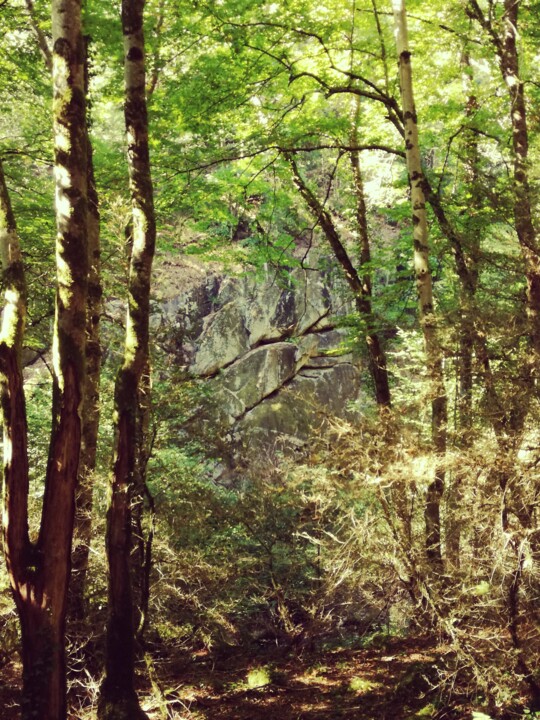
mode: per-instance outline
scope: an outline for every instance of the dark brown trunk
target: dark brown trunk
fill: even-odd
[[[531,197],[529,181],[528,158],[529,143],[524,85],[520,76],[519,61],[516,38],[518,29],[519,0],[505,0],[504,35],[501,44],[500,61],[501,71],[509,93],[514,159],[514,216],[515,226],[525,262],[527,285],[527,305],[534,362],[537,373],[540,367],[540,260],[535,228],[532,220]]]
[[[53,355],[53,418],[39,536],[36,545],[29,542],[27,513],[28,469],[25,410],[20,357],[25,311],[23,270],[12,214],[7,228],[11,238],[7,252],[2,251],[7,289],[0,353],[4,441],[5,524],[4,529],[7,563],[22,631],[23,686],[22,717],[44,720],[64,720],[66,713],[65,643],[64,636],[76,486],[81,434],[81,408],[84,380],[85,318],[87,270],[86,225],[87,206],[85,98],[83,64],[84,51],[81,31],[80,4],[74,0],[52,0],[53,36],[54,117],[57,236],[57,284]],[[2,181],[2,211],[4,215],[7,192]]]
[[[314,219],[318,222],[331,248],[345,275],[346,280],[353,294],[357,310],[367,326],[366,340],[369,357],[370,370],[374,384],[377,403],[380,408],[390,408],[391,401],[386,361],[386,357],[375,329],[375,321],[372,311],[370,295],[371,291],[371,284],[365,285],[362,281],[358,272],[340,238],[332,218],[329,213],[322,205],[304,181],[300,174],[293,154],[285,151],[283,155],[291,167],[294,182]]]
[[[76,508],[74,532],[74,545],[72,555],[72,574],[69,600],[71,617],[80,620],[84,618],[86,613],[85,595],[92,527],[93,485],[96,463],[100,408],[101,345],[100,336],[100,325],[102,309],[102,296],[100,254],[100,227],[99,200],[94,176],[93,153],[90,138],[88,138],[87,164],[88,202],[88,218],[87,223],[89,268],[86,319],[86,380],[84,394],[82,438],[78,485],[76,495]],[[86,48],[85,67],[85,83],[88,90],[88,48]]]
[[[155,246],[155,222],[149,154],[147,110],[146,106],[143,19],[144,0],[122,0],[122,21],[125,57],[125,117],[128,142],[128,161],[133,212],[133,221],[124,361],[117,378],[115,393],[115,456],[111,481],[111,498],[107,519],[107,553],[109,565],[109,613],[108,617],[105,678],[102,684],[98,712],[100,720],[130,720],[147,717],[140,708],[134,686],[135,641],[134,610],[130,556],[132,548],[132,522],[131,507],[136,491],[138,457],[140,452],[140,432],[143,414],[148,402],[149,381],[145,376],[149,371],[149,310],[151,269]]]
[[[147,627],[150,595],[150,578],[152,558],[153,529],[155,517],[155,510],[153,498],[147,486],[147,467],[153,442],[150,437],[149,429],[151,412],[150,399],[151,395],[150,366],[149,361],[142,374],[140,383],[135,468],[133,483],[132,522],[134,537],[134,545],[131,555],[131,566],[134,601],[136,637],[141,646],[144,644],[144,635]],[[145,516],[149,510],[148,523],[145,523]],[[145,530],[145,524],[149,524],[149,529]]]
[[[374,383],[377,403],[380,408],[389,408],[391,404],[391,399],[387,368],[386,356],[382,348],[379,336],[374,327],[375,323],[372,307],[372,282],[370,266],[371,260],[371,251],[364,188],[360,160],[360,154],[357,149],[350,152],[350,158],[356,201],[356,219],[360,243],[360,259],[362,271],[362,291],[360,296],[356,294],[357,309],[366,322],[367,326],[366,342],[368,347],[370,370]],[[360,104],[360,100],[358,96],[355,100],[355,111],[353,121],[353,129],[351,135],[351,143],[352,147],[358,147],[358,128]]]

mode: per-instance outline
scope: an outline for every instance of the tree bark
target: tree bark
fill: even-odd
[[[372,280],[370,267],[371,259],[371,251],[363,180],[360,162],[360,152],[354,148],[349,154],[356,200],[356,221],[360,244],[360,260],[362,271],[362,283],[361,304],[358,308],[367,322],[368,330],[366,337],[369,352],[370,368],[374,383],[378,408],[389,408],[391,404],[391,397],[388,376],[386,355],[383,349],[378,334],[375,330],[375,320],[372,309]],[[355,107],[351,136],[351,144],[353,148],[358,147],[358,128],[360,105],[360,99],[357,95],[354,99]]]
[[[4,511],[4,532],[7,561],[13,593],[21,624],[23,672],[22,717],[46,720],[63,720],[66,716],[65,640],[64,636],[76,486],[81,437],[81,414],[85,369],[85,316],[87,277],[86,223],[87,219],[87,189],[86,166],[87,138],[80,3],[76,0],[52,0],[55,164],[57,233],[56,248],[57,282],[53,351],[53,418],[40,527],[37,542],[31,544],[28,534],[27,504],[28,492],[28,462],[25,413],[20,356],[25,311],[24,278],[14,223],[3,181],[2,213],[7,219],[8,251],[3,253],[7,303],[3,319],[1,356],[5,502]]]
[[[93,484],[96,461],[99,424],[99,397],[101,362],[100,324],[102,309],[102,297],[100,255],[100,226],[99,201],[94,175],[93,150],[90,138],[87,132],[87,181],[88,203],[87,225],[88,273],[86,332],[86,373],[84,395],[82,435],[73,537],[72,566],[68,603],[70,617],[81,621],[85,615],[85,593],[92,525]],[[52,55],[47,39],[40,27],[32,0],[25,0],[34,33],[48,72],[53,73]],[[84,70],[85,96],[89,95],[89,79],[88,36],[85,40]],[[87,116],[87,127],[91,124]]]
[[[467,96],[465,111],[466,126],[463,132],[462,152],[463,156],[464,178],[471,200],[469,222],[464,232],[467,242],[467,248],[460,247],[463,257],[464,268],[460,275],[458,271],[459,287],[459,341],[457,365],[457,425],[455,429],[456,445],[462,452],[466,452],[472,445],[473,409],[473,357],[475,341],[475,318],[477,309],[476,296],[478,284],[481,234],[477,226],[476,215],[482,203],[482,197],[479,174],[478,135],[473,125],[478,106],[471,77],[472,70],[468,51],[464,50],[461,60],[464,86]],[[462,527],[461,515],[463,478],[461,472],[456,472],[448,492],[448,517],[446,531],[446,547],[448,564],[455,570],[460,570],[461,533]]]
[[[442,350],[437,335],[436,318],[433,305],[432,282],[429,260],[429,253],[424,174],[422,168],[418,135],[417,116],[414,102],[411,57],[408,45],[408,35],[404,0],[393,0],[402,105],[405,134],[406,162],[410,180],[413,224],[414,263],[419,304],[419,317],[424,339],[428,377],[430,382],[432,429],[432,440],[438,463],[434,478],[428,486],[425,506],[426,544],[427,559],[433,570],[442,569],[441,526],[440,506],[445,482],[444,460],[447,440],[447,400],[444,379]]]
[[[292,152],[283,152],[284,157],[291,167],[294,183],[313,217],[319,224],[335,256],[342,268],[347,282],[353,294],[357,310],[366,325],[366,342],[369,355],[369,365],[374,384],[376,399],[379,408],[390,408],[391,400],[386,361],[386,357],[375,328],[375,319],[373,315],[371,303],[371,282],[364,283],[360,276],[340,238],[331,216],[304,181],[300,173]],[[369,252],[369,238],[367,237],[361,241],[367,240],[367,248]],[[355,189],[358,193],[362,186],[357,185]],[[361,175],[354,179],[361,181]],[[364,246],[364,255],[367,250]],[[361,213],[360,206],[357,211]],[[362,223],[366,218],[361,218]]]
[[[540,373],[540,250],[533,220],[531,193],[529,178],[529,139],[524,84],[520,74],[517,40],[520,0],[504,0],[503,30],[501,35],[494,26],[490,18],[485,15],[476,0],[469,0],[467,11],[470,16],[479,22],[488,35],[498,57],[501,73],[508,92],[510,103],[510,116],[514,167],[513,171],[514,211],[514,224],[524,261],[527,286],[527,312],[532,353],[531,364],[536,382]]]
[[[74,543],[72,555],[72,574],[69,600],[71,617],[80,620],[85,617],[86,609],[85,595],[92,527],[93,487],[96,463],[100,410],[101,345],[100,326],[103,305],[102,301],[99,200],[95,181],[92,144],[88,135],[87,150],[88,215],[87,217],[88,267],[88,289],[86,315],[86,377],[84,395],[82,437],[78,484],[76,495],[76,507],[74,531]],[[85,84],[88,91],[88,49],[86,46],[85,69]]]
[[[134,616],[130,564],[130,554],[132,547],[132,526],[131,507],[137,470],[138,440],[142,413],[148,400],[144,395],[149,386],[144,377],[149,371],[149,316],[150,282],[156,232],[149,153],[147,109],[146,105],[143,18],[144,0],[123,0],[122,9],[125,61],[125,118],[128,143],[128,161],[132,202],[133,236],[130,264],[124,360],[116,381],[115,394],[115,454],[111,484],[111,497],[107,518],[107,552],[109,567],[109,612],[107,628],[106,666],[97,715],[102,720],[146,718],[139,705],[134,685]]]
[[[512,126],[512,138],[514,157],[514,218],[515,226],[525,262],[527,286],[527,305],[536,379],[540,370],[540,255],[532,216],[528,152],[529,144],[524,84],[520,76],[519,61],[516,38],[518,26],[519,0],[504,0],[504,35],[500,57],[501,71],[508,90],[511,107],[510,115]]]

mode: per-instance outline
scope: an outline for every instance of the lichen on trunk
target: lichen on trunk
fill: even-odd
[[[145,72],[143,18],[144,0],[122,0],[122,24],[124,39],[125,77],[125,115],[132,208],[132,234],[124,358],[116,380],[114,421],[115,427],[115,454],[111,478],[110,499],[107,517],[107,552],[109,567],[109,611],[107,629],[106,670],[99,701],[98,716],[101,720],[113,720],[146,717],[140,708],[134,687],[135,633],[131,557],[132,544],[132,502],[138,490],[135,486],[138,476],[138,463],[142,440],[139,430],[144,426],[143,416],[148,409],[149,327],[150,281],[156,234],[148,138],[148,124],[145,93]]]
[[[430,568],[439,573],[443,564],[441,541],[441,515],[440,508],[445,481],[444,462],[447,438],[447,399],[444,380],[442,349],[438,337],[436,316],[433,303],[432,280],[429,262],[429,251],[424,174],[422,168],[418,135],[418,124],[413,92],[411,57],[409,49],[405,4],[404,0],[393,0],[393,4],[405,137],[406,159],[411,191],[413,234],[414,264],[419,305],[419,317],[424,339],[427,373],[430,384],[433,447],[437,457],[437,466],[434,479],[428,485],[424,512],[426,532],[426,553]]]
[[[52,425],[39,534],[36,543],[30,542],[28,531],[28,459],[24,395],[20,358],[26,310],[23,269],[13,216],[2,174],[1,191],[1,212],[7,231],[4,235],[2,253],[7,290],[0,351],[4,437],[4,530],[5,548],[12,589],[21,625],[23,670],[22,716],[29,719],[38,716],[43,720],[64,720],[66,713],[65,623],[77,476],[81,435],[81,418],[85,365],[85,318],[87,275],[86,221],[87,211],[86,149],[87,138],[80,3],[75,0],[52,1],[55,165],[57,234],[56,245],[57,286],[53,347],[53,390]]]

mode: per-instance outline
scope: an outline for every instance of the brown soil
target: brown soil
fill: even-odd
[[[446,650],[423,638],[388,640],[380,646],[363,649],[330,649],[313,653],[291,653],[286,657],[274,650],[248,655],[237,650],[225,656],[201,652],[186,660],[171,655],[148,662],[149,680],[141,690],[142,703],[151,720],[350,720],[409,720],[425,718],[440,720],[463,720],[472,716],[471,707],[444,707],[438,694],[436,664]],[[20,667],[14,660],[0,669],[0,704],[2,720],[17,719]],[[73,720],[89,720],[95,716],[95,703],[98,685],[89,675],[87,684],[72,685],[72,709],[70,716]]]

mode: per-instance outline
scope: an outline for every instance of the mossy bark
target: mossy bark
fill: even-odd
[[[85,317],[87,274],[86,224],[87,206],[85,102],[80,4],[75,0],[52,0],[55,163],[57,234],[56,246],[57,284],[53,352],[53,418],[40,527],[37,541],[31,544],[28,533],[27,503],[28,497],[28,458],[24,394],[20,361],[26,305],[23,268],[13,219],[3,177],[1,184],[1,212],[8,234],[2,240],[6,297],[0,346],[4,440],[4,534],[7,563],[14,597],[21,624],[23,673],[22,717],[44,720],[64,720],[67,714],[66,703],[65,623],[77,476],[81,435],[81,414],[85,366]]]
[[[77,488],[72,560],[72,576],[70,586],[69,607],[71,618],[84,619],[86,608],[85,595],[92,527],[93,489],[100,415],[101,343],[100,334],[100,324],[103,307],[101,277],[100,226],[99,201],[94,174],[93,153],[91,141],[88,136],[87,147],[87,175],[88,197],[87,234],[88,258],[88,285],[86,315],[86,372],[84,393],[83,420],[78,484]],[[85,67],[85,85],[88,90],[88,49],[86,46]]]
[[[125,61],[125,116],[133,219],[124,359],[116,381],[115,398],[115,455],[111,479],[110,500],[107,517],[107,552],[109,567],[109,611],[107,629],[106,670],[101,689],[98,716],[101,720],[112,720],[145,717],[138,703],[134,687],[135,635],[133,594],[130,555],[132,548],[132,502],[136,488],[140,443],[141,417],[148,405],[149,341],[149,311],[151,271],[156,235],[149,153],[147,110],[146,106],[143,19],[144,0],[123,0],[122,9]]]

